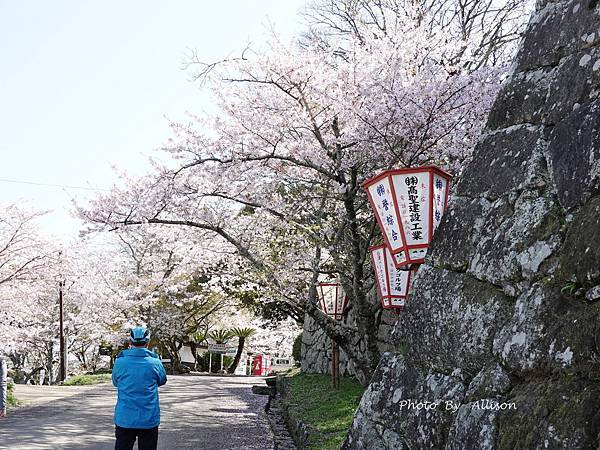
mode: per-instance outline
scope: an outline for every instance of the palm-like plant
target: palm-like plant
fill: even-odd
[[[215,330],[208,333],[208,337],[212,339],[218,344],[225,344],[233,335],[231,330],[222,329],[220,330]]]
[[[197,352],[197,348],[200,344],[206,340],[208,336],[206,331],[198,330],[190,336],[190,350],[194,358],[194,370],[197,370],[198,366],[200,363],[200,358]]]
[[[238,346],[236,354],[234,360],[226,372],[230,373],[234,373],[238,365],[242,355],[245,344],[246,339],[255,334],[256,330],[253,328],[232,328],[231,333],[232,337],[238,337]]]
[[[190,336],[190,341],[195,343],[199,345],[207,339],[208,335],[206,332],[202,331],[197,331]]]

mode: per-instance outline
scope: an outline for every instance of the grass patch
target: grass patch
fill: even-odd
[[[9,382],[7,386],[7,406],[13,407],[17,406],[21,405],[20,404],[19,400],[15,397],[14,392],[14,383],[10,382]]]
[[[355,378],[340,378],[340,387],[336,390],[331,387],[331,379],[330,375],[312,374],[305,374],[295,370],[285,375],[286,380],[289,387],[286,402],[289,414],[319,432],[311,435],[308,445],[308,449],[339,449],[345,438],[360,400],[365,389]]]
[[[65,386],[73,386],[90,385],[97,384],[106,383],[111,381],[111,374],[98,374],[94,375],[80,375],[72,377],[62,383]]]

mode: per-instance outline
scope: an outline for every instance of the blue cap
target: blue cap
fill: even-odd
[[[143,345],[149,342],[150,336],[150,331],[144,327],[135,327],[130,330],[130,341],[135,345]]]

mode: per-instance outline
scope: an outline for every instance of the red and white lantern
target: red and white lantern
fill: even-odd
[[[407,301],[411,277],[416,270],[400,270],[395,267],[392,256],[386,245],[380,245],[369,248],[374,269],[377,289],[383,308],[390,309],[402,309]]]
[[[434,233],[440,222],[447,205],[451,175],[440,169],[432,166],[423,167],[388,170],[365,182],[363,186],[367,192],[369,200],[374,211],[386,244],[390,251],[394,264],[397,268],[410,264],[419,264],[423,262]]]
[[[322,282],[317,285],[317,296],[322,310],[331,317],[337,320],[341,320],[344,311],[347,305],[347,296],[340,282],[337,279],[330,282]]]

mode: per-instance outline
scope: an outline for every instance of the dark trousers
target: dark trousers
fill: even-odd
[[[157,450],[158,432],[158,426],[150,429],[145,429],[123,428],[115,425],[115,435],[116,437],[115,450],[132,450],[137,437],[138,440],[138,450]]]

